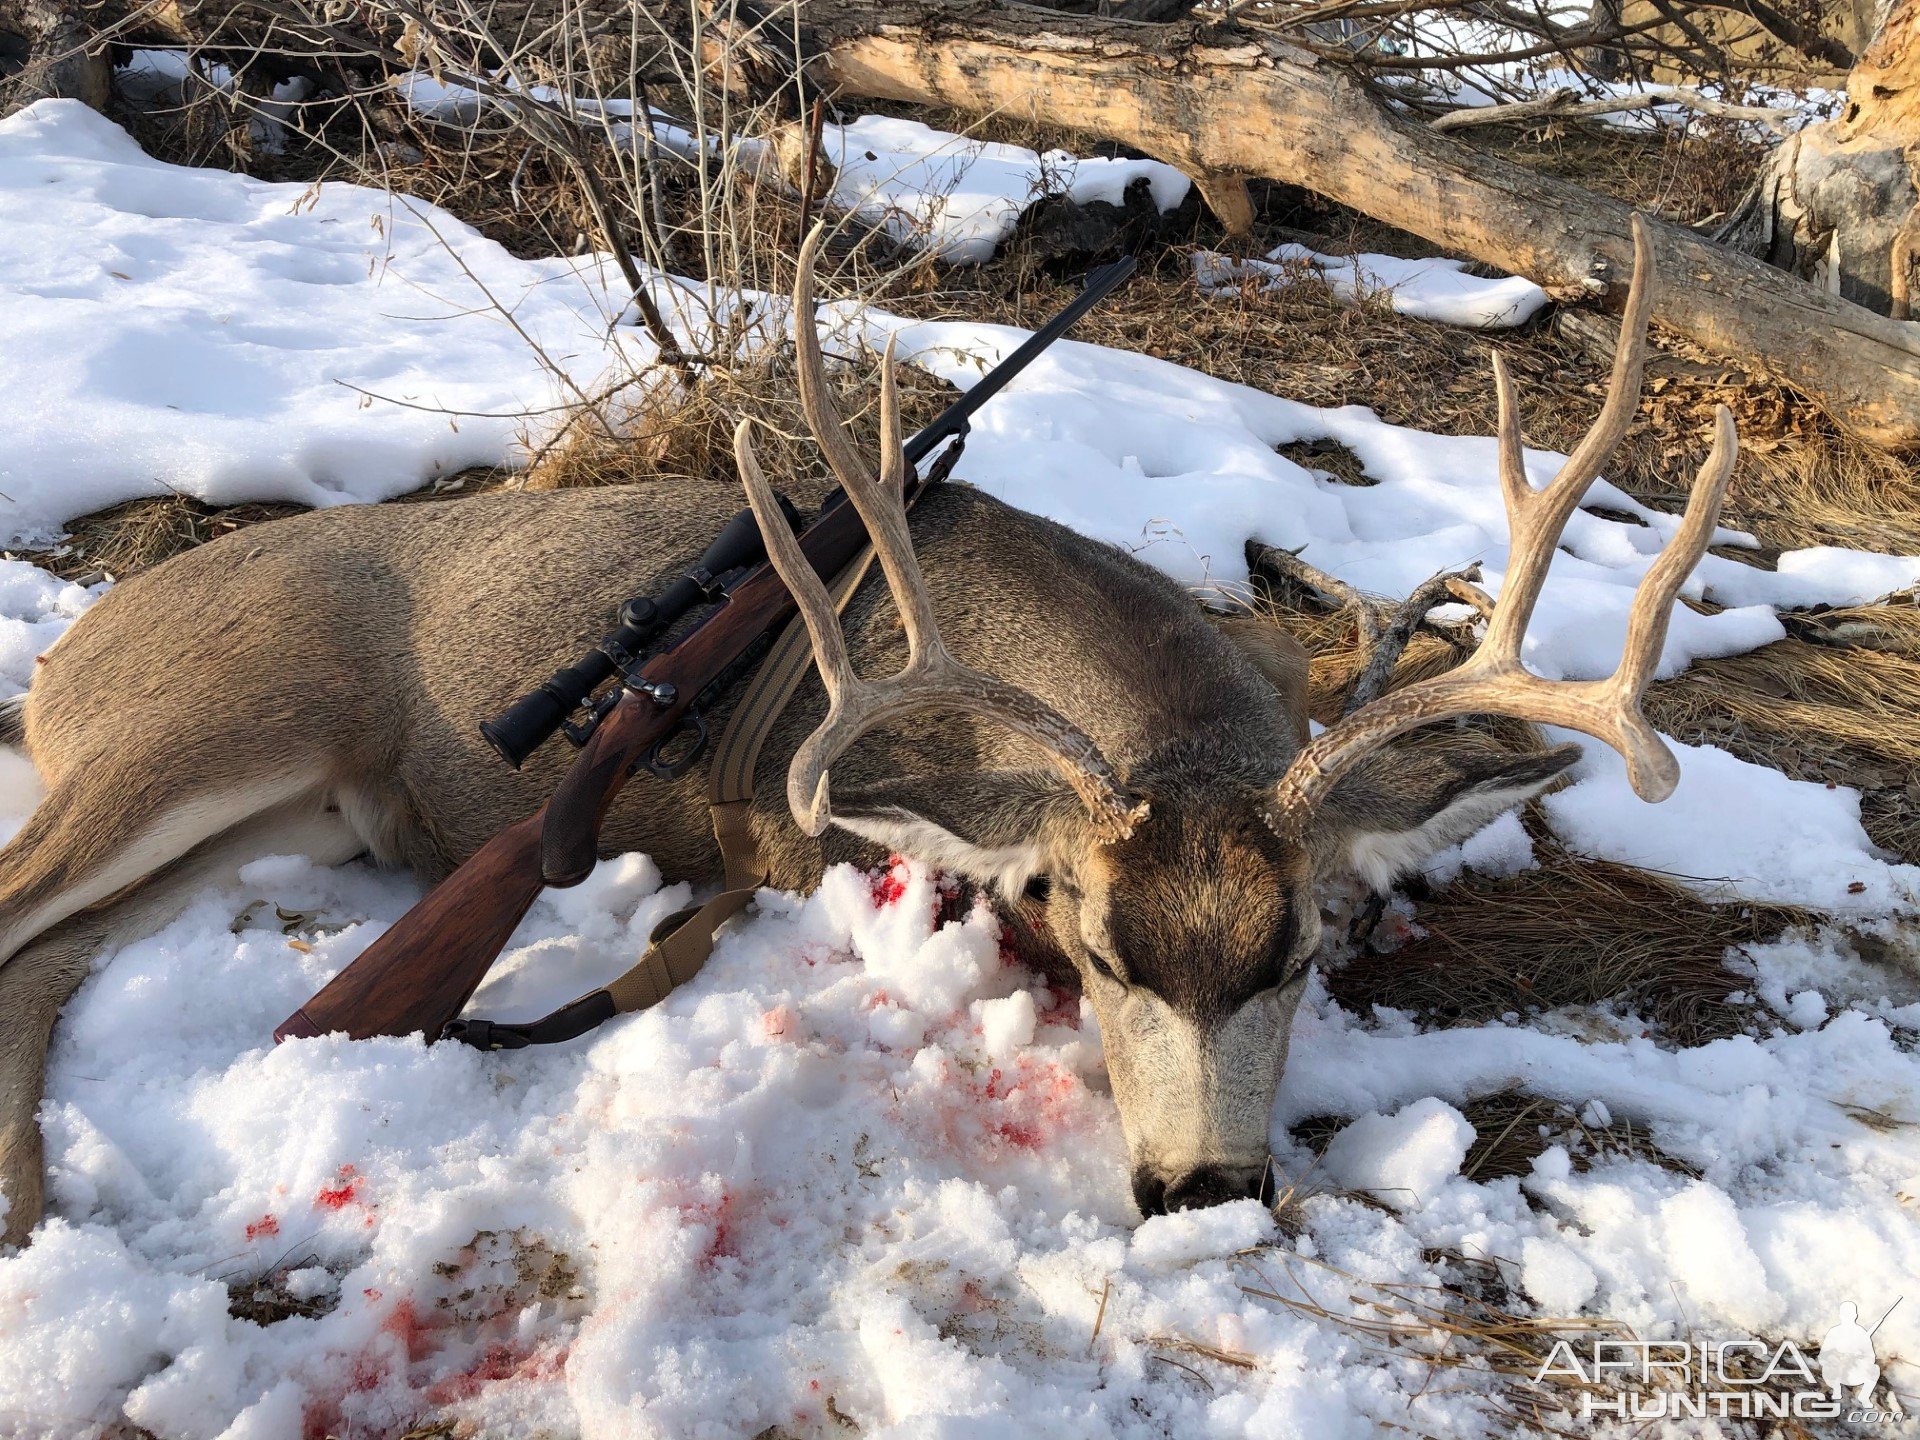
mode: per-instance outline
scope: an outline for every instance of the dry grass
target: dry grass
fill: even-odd
[[[1738,656],[1696,662],[1683,676],[1650,687],[1645,710],[1660,730],[1691,743],[1709,742],[1799,779],[1858,787],[1863,793],[1863,818],[1873,840],[1910,863],[1920,863],[1920,656],[1910,648],[1920,633],[1920,611],[1911,606],[1878,606],[1850,612],[1855,621],[1893,639],[1902,649],[1813,643],[1793,638]]]
[[[1471,143],[1530,169],[1551,174],[1683,224],[1700,225],[1724,216],[1737,207],[1765,153],[1765,146],[1733,123],[1696,117],[1686,129],[1667,127],[1655,133],[1590,122],[1558,120],[1517,127],[1501,126],[1482,131]]]
[[[1326,975],[1329,991],[1344,1005],[1363,1014],[1375,1003],[1415,1013],[1431,1024],[1480,1024],[1506,1015],[1574,1006],[1615,1005],[1638,1017],[1669,1043],[1691,1045],[1742,1031],[1751,1012],[1727,1001],[1751,982],[1724,964],[1729,948],[1766,941],[1810,917],[1792,908],[1755,905],[1713,906],[1658,874],[1574,855],[1549,844],[1538,844],[1538,866],[1501,880],[1467,876],[1415,906],[1420,935],[1392,954],[1359,953]]]
[[[519,483],[532,490],[642,483],[663,478],[701,478],[738,492],[732,445],[734,428],[741,418],[750,416],[760,424],[755,438],[766,470],[798,502],[811,505],[835,484],[818,448],[807,434],[792,370],[783,358],[779,363],[714,373],[695,391],[676,390],[674,399],[647,412],[632,434],[615,438],[596,425],[578,424],[546,452]],[[879,442],[876,375],[880,357],[872,356],[867,363],[840,368],[833,375],[837,403],[864,454],[877,453]],[[952,386],[914,367],[896,366],[903,432],[910,435],[936,417],[957,394]]]
[[[1547,1368],[1557,1343],[1570,1340],[1580,1355],[1597,1339],[1632,1341],[1639,1338],[1626,1323],[1600,1318],[1525,1314],[1500,1262],[1446,1251],[1428,1254],[1450,1277],[1440,1285],[1382,1284],[1281,1247],[1259,1247],[1237,1257],[1249,1275],[1240,1292],[1349,1337],[1364,1355],[1426,1367],[1429,1379],[1420,1393],[1477,1394],[1492,1426],[1502,1432],[1561,1436],[1581,1440],[1593,1432],[1593,1421],[1581,1415],[1582,1394],[1606,1400],[1629,1390],[1612,1379],[1583,1382],[1563,1367]],[[1761,1422],[1760,1432],[1787,1440],[1811,1440],[1811,1431],[1791,1419]],[[1390,1428],[1422,1435],[1417,1409],[1410,1406],[1407,1425]],[[1756,1383],[1753,1389],[1786,1394],[1785,1381]],[[1759,1381],[1758,1366],[1745,1374]]]
[[[126,502],[77,519],[69,525],[66,538],[48,550],[23,552],[22,557],[61,577],[87,583],[124,578],[216,537],[264,521],[299,512],[303,507],[284,504],[250,504],[216,508],[178,493]]]

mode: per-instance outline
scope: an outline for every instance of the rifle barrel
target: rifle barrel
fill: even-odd
[[[1128,256],[1088,273],[1082,293],[1039,329],[931,423],[905,443],[904,450],[909,466],[917,467],[942,440],[965,429],[970,418],[1077,321],[1132,275],[1137,263],[1133,257]]]

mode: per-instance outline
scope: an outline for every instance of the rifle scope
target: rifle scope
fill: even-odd
[[[723,598],[723,578],[733,571],[760,563],[765,558],[764,543],[751,508],[737,513],[691,567],[656,597],[641,596],[628,600],[619,611],[620,625],[570,666],[562,669],[479,727],[481,734],[511,767],[517,769],[608,679],[638,662],[646,646],[698,604]],[[788,524],[798,531],[803,517],[785,496],[777,497]]]

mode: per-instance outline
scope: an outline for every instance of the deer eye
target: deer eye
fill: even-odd
[[[1088,955],[1089,965],[1094,971],[1108,980],[1117,983],[1122,983],[1113,966],[1108,960],[1097,952],[1089,950]]]
[[[1052,887],[1049,878],[1044,875],[1036,875],[1027,882],[1023,890],[1023,899],[1029,902],[1044,904],[1050,899]]]

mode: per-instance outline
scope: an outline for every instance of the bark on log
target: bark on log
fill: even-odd
[[[1630,207],[1473,149],[1387,111],[1345,69],[1258,34],[1201,22],[1148,26],[1061,14],[996,0],[956,6],[935,0],[809,0],[800,13],[811,79],[849,94],[991,114],[1027,115],[1042,123],[1122,141],[1196,176],[1253,175],[1300,185],[1402,229],[1540,283],[1558,298],[1621,306],[1631,270]],[[1887,450],[1920,452],[1920,328],[1888,319],[1678,226],[1652,223],[1661,281],[1654,313],[1659,324],[1701,347],[1792,383],[1854,434]],[[728,73],[771,87],[789,80],[782,51],[792,12],[755,32],[736,31]]]
[[[1728,241],[1874,310],[1900,318],[1909,313],[1914,249],[1920,238],[1920,0],[1894,0],[1881,6],[1877,31],[1848,78],[1848,103],[1838,118],[1795,135],[1776,154],[1749,205],[1728,229]]]
[[[73,98],[100,109],[110,95],[111,77],[103,47],[90,47],[91,29],[75,8],[55,0],[0,0],[0,115],[43,98]]]

